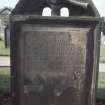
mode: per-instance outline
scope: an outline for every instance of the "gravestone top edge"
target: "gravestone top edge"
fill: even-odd
[[[86,16],[87,17],[83,16],[75,16],[77,17],[73,16],[67,17],[53,16],[55,17],[48,16],[44,16],[32,15],[11,15],[10,20],[12,22],[18,21],[16,22],[21,21],[34,20],[32,19],[36,20],[34,19],[43,20],[47,20],[45,19],[50,20],[62,20],[71,21],[69,20],[74,21],[89,21],[98,22],[102,19],[100,17],[96,17]]]

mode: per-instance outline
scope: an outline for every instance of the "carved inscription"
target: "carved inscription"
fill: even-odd
[[[24,101],[25,105],[29,105],[31,103],[29,102],[34,103],[30,105],[43,105],[41,104],[48,105],[78,105],[76,104],[81,105],[81,99],[84,86],[85,73],[86,55],[87,34],[89,31],[88,27],[86,30],[81,29],[77,28],[73,30],[71,29],[73,28],[65,28],[62,31],[62,27],[57,29],[56,27],[56,29],[53,27],[49,28],[45,27],[39,27],[39,30],[35,28],[36,29],[29,28],[32,29],[27,31],[24,29],[28,28],[26,26],[23,30],[24,46],[24,74],[24,97],[25,95]]]

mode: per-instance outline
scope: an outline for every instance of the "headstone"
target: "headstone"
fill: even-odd
[[[66,1],[63,2],[59,0],[50,1],[50,0],[46,2],[43,0],[38,1],[36,0],[32,3],[32,0],[28,2],[24,0],[20,0],[20,1],[12,13],[11,20],[11,61],[12,87],[13,105],[72,105],[95,105],[96,83],[97,79],[99,55],[99,50],[100,42],[99,44],[100,36],[100,32],[99,28],[100,22],[100,18],[97,11],[94,6],[88,3],[88,7],[85,8],[79,4],[83,3],[82,5],[85,5],[85,2],[76,2],[78,5],[73,2],[73,3]],[[60,17],[60,9],[65,6],[71,9],[71,16],[67,17]],[[45,17],[41,16],[43,8],[47,6],[50,5],[52,12],[52,17]],[[75,7],[78,8],[77,12]],[[34,3],[36,2],[36,8]]]
[[[99,16],[99,14],[92,1],[93,0],[33,0],[35,1],[31,0],[30,1],[28,0],[20,0],[12,12],[13,15],[22,14],[20,15],[25,14],[29,14],[42,15],[43,8],[47,7],[47,6],[52,8],[52,13],[54,9],[54,11],[55,11],[57,15],[61,15],[60,14],[59,12],[61,7],[67,7],[70,11],[70,15],[73,16],[97,16],[95,15]],[[56,7],[57,5],[57,9]]]
[[[5,29],[5,48],[10,48],[10,29],[8,25]]]

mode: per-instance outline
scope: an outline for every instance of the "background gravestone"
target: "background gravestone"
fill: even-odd
[[[13,11],[11,15],[11,59],[12,67],[11,71],[12,77],[12,88],[13,104],[20,105],[79,105],[95,105],[96,83],[97,79],[98,67],[99,58],[100,36],[101,29],[99,28],[101,21],[98,13],[92,2],[88,2],[68,1],[64,0],[64,1],[57,0],[53,1],[49,0],[48,1],[40,0],[34,0],[34,2],[25,0],[20,0],[16,7]],[[42,12],[45,6],[51,7],[52,11],[52,17],[42,17]],[[60,17],[60,9],[65,6],[70,10],[70,17]]]

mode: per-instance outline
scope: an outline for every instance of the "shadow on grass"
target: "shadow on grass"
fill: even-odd
[[[100,100],[101,100],[105,102],[105,89],[98,89],[97,92],[97,101]]]
[[[1,105],[11,105],[7,103],[11,103],[9,102],[10,98],[10,70],[6,68],[7,69],[2,68],[1,70],[0,68],[0,105]],[[4,104],[4,103],[5,103],[6,104]]]
[[[6,92],[10,90],[10,76],[4,75],[0,75],[0,92]]]
[[[97,94],[97,96],[96,105],[105,105],[105,89],[98,89]]]

